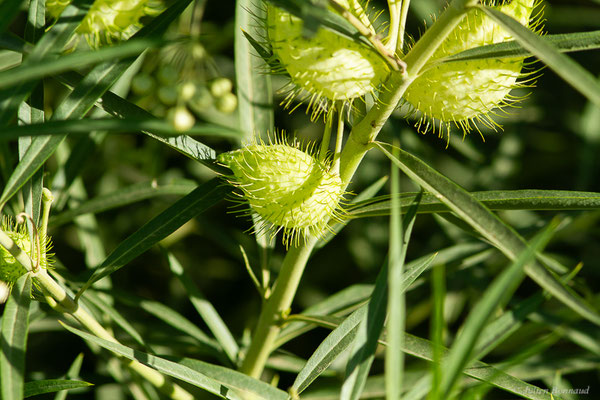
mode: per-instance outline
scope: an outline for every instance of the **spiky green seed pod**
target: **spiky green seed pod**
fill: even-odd
[[[244,198],[249,204],[253,213],[257,215],[261,223],[260,229],[267,230],[274,234],[283,229],[285,244],[297,243],[301,236],[313,235],[319,237],[325,232],[329,218],[340,218],[339,203],[343,196],[343,186],[339,175],[329,170],[329,164],[321,162],[311,155],[293,146],[281,142],[272,144],[253,144],[241,149],[219,155],[218,161],[232,170],[233,175],[228,178],[229,182],[240,189]]]
[[[405,99],[422,114],[417,126],[424,131],[431,129],[439,131],[440,136],[449,129],[450,124],[454,123],[466,132],[477,126],[475,120],[493,129],[500,126],[489,115],[495,109],[519,100],[508,94],[514,88],[525,85],[516,81],[520,78],[530,75],[522,73],[524,58],[501,58],[463,61],[439,64],[423,72],[409,87],[405,94]],[[513,40],[512,35],[479,10],[471,10],[461,22],[440,46],[432,57],[430,62],[476,47]],[[513,0],[496,6],[502,12],[514,18],[524,25],[533,30],[539,25],[539,18],[531,18],[533,10],[538,4],[538,0]]]
[[[275,56],[290,76],[293,83],[298,87],[305,90],[310,98],[310,105],[318,107],[323,99],[349,101],[372,91],[381,84],[388,74],[389,70],[384,60],[373,50],[348,38],[321,27],[312,37],[303,36],[303,21],[276,7],[269,5],[267,11],[267,34]],[[336,0],[343,6],[354,14],[367,26],[372,26],[365,13],[356,0]],[[292,91],[286,100],[287,105],[298,95],[299,91]]]
[[[135,33],[141,27],[140,19],[145,16],[159,14],[164,8],[164,4],[159,0],[96,0],[83,20],[77,31],[85,36],[91,46],[96,47],[99,45],[127,39]],[[62,12],[72,0],[46,0],[46,13],[53,18],[58,18]]]
[[[4,282],[10,287],[22,276],[28,272],[14,257],[8,250],[0,245],[0,281]],[[18,225],[15,229],[14,224],[4,217],[1,225],[2,231],[14,241],[18,247],[27,253],[34,263],[37,261],[37,250],[34,245],[33,253],[31,244],[30,235],[24,227],[24,225]],[[39,266],[43,268],[47,268],[49,264],[48,260],[50,255],[48,253],[51,246],[47,237],[40,240],[41,244]]]

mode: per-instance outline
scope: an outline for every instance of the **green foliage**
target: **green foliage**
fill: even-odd
[[[371,1],[371,19],[354,8],[354,0],[246,0],[234,2],[167,0],[158,15],[148,15],[121,40],[91,48],[77,30],[94,0],[73,0],[56,21],[46,16],[44,0],[0,0],[0,212],[11,219],[25,211],[30,242],[50,235],[56,262],[35,272],[35,256],[18,249],[19,241],[0,231],[1,245],[28,271],[11,286],[0,281],[0,400],[41,396],[58,399],[366,399],[590,399],[599,392],[600,344],[599,226],[600,220],[600,81],[594,75],[600,62],[599,1],[544,0],[543,35],[538,35],[495,7],[502,1],[455,0],[445,9],[438,0]],[[430,132],[416,133],[431,121],[414,112],[403,95],[422,72],[495,64],[525,57],[526,81],[510,94],[521,99],[519,106],[482,117],[503,123],[502,134],[483,123],[466,136],[453,124],[442,141]],[[301,20],[294,51],[322,36],[348,43],[390,70],[384,84],[349,104],[328,101],[318,93],[303,104],[287,96],[302,90],[293,86],[266,28],[266,7],[279,7]],[[310,220],[323,220],[318,195],[309,216],[296,198],[308,185],[297,178],[299,189],[275,200],[273,179],[261,179],[257,195],[266,208],[283,201],[299,210],[288,219],[307,221],[306,234],[287,246],[263,233],[244,196],[262,166],[255,153],[236,150],[250,143],[261,146],[276,137],[297,148],[311,148],[323,171],[339,176],[347,194],[325,229],[313,229]],[[438,48],[474,7],[483,26],[501,26],[513,39],[430,58]],[[336,92],[357,72],[328,64],[327,43],[319,51],[319,85],[341,76]],[[239,154],[246,179],[234,188],[226,182],[233,172],[221,163],[226,154]],[[290,157],[270,162],[269,172],[296,173]],[[297,82],[305,78],[294,69]]]

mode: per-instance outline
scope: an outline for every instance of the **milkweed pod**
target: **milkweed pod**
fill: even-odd
[[[257,214],[260,223],[258,228],[269,231],[274,234],[283,229],[285,244],[297,243],[301,236],[313,235],[319,237],[326,231],[328,221],[332,218],[340,218],[339,203],[343,196],[343,185],[339,175],[331,171],[328,164],[320,161],[308,153],[286,143],[279,142],[271,144],[253,144],[241,149],[219,155],[217,159],[220,163],[230,168],[233,173],[228,179],[230,183],[239,188],[245,201],[249,203],[252,213]]]
[[[490,116],[495,108],[511,104],[520,99],[509,95],[510,91],[517,87],[526,86],[526,82],[518,82],[519,78],[530,76],[533,73],[522,73],[524,57],[460,61],[438,64],[426,70],[410,85],[405,94],[405,100],[421,113],[421,118],[417,124],[421,130],[438,129],[440,136],[449,129],[450,124],[454,123],[466,132],[470,131],[473,126],[478,129],[476,123],[472,125],[473,120],[494,129],[500,126]],[[467,15],[440,46],[430,60],[430,63],[471,48],[514,40],[511,34],[487,16],[480,9],[470,10]],[[535,0],[512,0],[496,5],[497,9],[513,18],[533,30],[539,27],[540,20],[539,16],[532,18],[533,9],[540,3]]]
[[[19,248],[27,253],[27,254],[34,262],[39,261],[39,266],[43,268],[47,268],[49,264],[49,259],[52,255],[47,253],[51,247],[49,239],[43,237],[40,241],[40,255],[41,257],[38,261],[37,248],[35,243],[33,250],[31,243],[30,236],[23,224],[15,226],[8,218],[3,218],[1,225],[2,231],[11,239],[12,239]],[[26,268],[20,264],[10,252],[2,246],[0,246],[0,280],[6,283],[10,288],[22,276],[28,272]]]
[[[303,90],[309,94],[304,96],[310,99],[310,106],[318,108],[329,100],[333,101],[338,100],[350,101],[371,92],[381,84],[390,71],[385,62],[374,50],[347,37],[342,36],[321,26],[312,37],[304,37],[302,20],[270,4],[267,9],[267,33],[274,55],[291,78],[292,83],[300,89],[292,92],[284,102],[288,106],[295,97]],[[356,0],[335,0],[341,5],[351,12],[365,24],[372,26],[365,12]]]
[[[140,19],[145,16],[152,16],[158,14],[164,9],[164,3],[160,0],[96,0],[83,20],[77,31],[85,36],[91,46],[96,47],[102,44],[128,39],[131,36],[141,27]],[[46,0],[46,13],[56,20],[71,1],[72,0]]]

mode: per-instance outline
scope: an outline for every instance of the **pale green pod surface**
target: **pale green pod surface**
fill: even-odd
[[[91,45],[96,46],[105,43],[110,43],[115,40],[123,40],[127,39],[135,33],[141,27],[140,23],[140,19],[147,15],[156,15],[164,9],[164,5],[161,0],[96,0],[93,4],[77,31],[82,34],[87,38]],[[71,0],[46,0],[46,7],[47,14],[54,18],[58,17]]]
[[[523,76],[522,70],[524,58],[492,59],[474,60],[441,64],[425,71],[410,85],[405,95],[405,99],[423,114],[420,123],[434,119],[438,121],[441,134],[445,127],[442,123],[454,122],[467,132],[471,129],[471,121],[475,119],[491,127],[497,125],[488,114],[495,108],[509,103],[514,100],[507,96],[512,89],[521,85],[516,81]],[[471,10],[462,21],[441,45],[432,57],[432,61],[476,47],[514,40],[510,34],[479,10]],[[496,7],[501,11],[514,18],[526,26],[531,26],[530,19],[537,2],[533,0],[515,0]]]
[[[8,250],[1,246],[0,247],[0,281],[4,281],[11,287],[20,277],[28,272],[12,255]],[[28,233],[19,231],[11,231],[7,230],[5,232],[18,246],[29,254],[31,245]]]
[[[298,234],[320,236],[324,231],[330,218],[337,216],[338,205],[343,193],[343,186],[339,175],[329,171],[326,165],[307,153],[287,144],[256,144],[218,156],[218,161],[232,170],[233,174],[228,180],[242,191],[253,212],[257,214],[262,222],[266,223],[263,228],[274,232],[284,230],[284,240],[285,244],[298,239]]]
[[[268,37],[273,49],[273,53],[291,77],[293,83],[318,99],[323,97],[332,100],[351,100],[373,91],[388,76],[389,70],[385,62],[376,52],[366,46],[321,27],[312,37],[303,37],[303,20],[269,4],[267,21],[268,27]],[[365,23],[371,25],[363,10],[357,2],[353,0],[351,8],[347,1],[337,1]]]

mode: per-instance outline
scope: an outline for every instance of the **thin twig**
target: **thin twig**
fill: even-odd
[[[401,60],[383,44],[380,37],[373,29],[366,26],[353,14],[343,6],[334,0],[328,0],[331,7],[336,11],[359,31],[360,34],[366,38],[373,46],[378,53],[384,58],[394,71],[400,71],[403,73],[406,69],[406,64]]]

